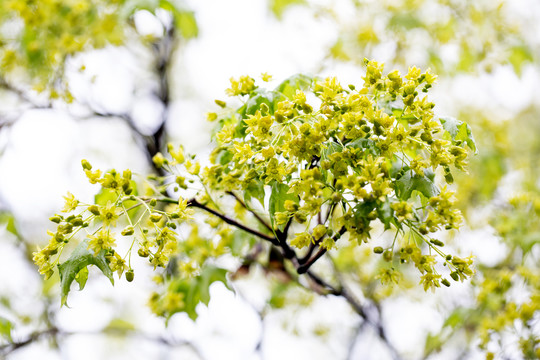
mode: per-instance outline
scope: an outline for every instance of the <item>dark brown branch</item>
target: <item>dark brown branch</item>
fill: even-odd
[[[306,263],[311,257],[313,253],[313,252],[317,246],[316,243],[311,243],[305,255],[301,258],[299,258],[299,263],[302,265]]]
[[[302,265],[298,267],[297,271],[299,275],[300,274],[304,273],[321,257],[327,252],[327,248],[320,248],[318,252],[311,258],[307,257],[311,255],[313,247],[309,247],[311,251],[308,251],[308,256],[305,257],[299,260]],[[346,228],[342,227],[331,239],[335,242],[346,232]],[[320,239],[313,245],[320,244],[321,240]]]
[[[218,217],[227,223],[270,242],[282,250],[283,256],[291,261],[298,274],[305,274],[312,283],[308,288],[321,295],[333,295],[343,297],[357,314],[368,323],[376,330],[379,337],[386,345],[395,360],[401,359],[398,353],[389,340],[384,330],[380,317],[380,309],[376,308],[377,314],[376,319],[368,315],[367,307],[361,304],[344,285],[340,278],[337,287],[326,281],[308,268],[327,252],[322,248],[317,254],[306,263],[302,264],[295,251],[287,244],[287,233],[292,221],[290,220],[286,225],[284,231],[276,230],[276,237],[269,236],[246,226],[228,217],[223,214],[200,203],[195,199],[188,200],[188,206],[199,208]],[[334,242],[347,231],[343,226],[338,233],[334,235]],[[170,203],[177,203],[176,200],[169,198],[163,198],[158,200]],[[292,273],[290,278],[295,278]]]
[[[306,272],[315,262],[327,252],[327,248],[320,248],[318,252],[313,257],[308,260],[303,264],[297,268],[297,270],[298,274],[302,274]]]
[[[279,246],[278,240],[274,237],[260,232],[254,229],[248,227],[238,222],[215,210],[210,208],[205,205],[200,203],[196,199],[192,199],[188,201],[188,206],[196,207],[203,210],[216,216],[225,222],[240,229],[252,234],[267,241],[270,241],[273,245]]]
[[[169,73],[173,55],[176,47],[176,30],[173,23],[168,25],[164,24],[167,30],[165,36],[157,42],[152,45],[152,49],[155,55],[156,59],[154,70],[158,79],[158,87],[156,95],[162,104],[163,108],[160,125],[152,136],[153,142],[148,142],[147,151],[152,157],[160,151],[163,145],[163,141],[165,137],[166,124],[168,119],[171,96],[170,91]]]

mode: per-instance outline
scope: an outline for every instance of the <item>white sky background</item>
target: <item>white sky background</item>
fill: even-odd
[[[267,71],[280,81],[296,73],[334,73],[347,82],[361,83],[361,71],[350,66],[325,63],[326,49],[335,39],[337,31],[330,22],[312,17],[309,12],[301,9],[291,9],[281,22],[270,16],[265,1],[245,0],[190,1],[199,23],[200,36],[180,49],[173,73],[173,101],[168,130],[174,141],[182,142],[192,152],[206,151],[209,140],[205,112],[217,110],[212,99],[225,99],[224,89],[229,87],[229,77],[247,74],[256,77]],[[206,359],[260,359],[254,348],[261,336],[262,326],[256,311],[265,295],[264,279],[238,282],[238,296],[219,284],[212,286],[210,307],[199,306],[199,318],[195,324],[183,314],[174,316],[167,329],[149,311],[145,305],[149,291],[151,271],[146,266],[137,266],[135,283],[129,284],[119,280],[113,289],[104,277],[92,276],[83,292],[71,292],[69,302],[71,307],[59,310],[59,323],[68,331],[83,332],[62,341],[62,353],[49,351],[46,343],[15,352],[10,359],[124,359],[197,359],[184,349],[171,350],[146,340],[124,343],[83,333],[98,331],[114,317],[125,316],[146,333],[193,341]],[[9,144],[0,158],[0,202],[5,201],[15,213],[20,228],[29,239],[38,242],[46,241],[45,230],[49,225],[46,219],[63,206],[62,196],[68,191],[83,199],[90,200],[96,188],[89,185],[80,168],[80,159],[87,158],[98,168],[130,168],[143,174],[147,169],[146,160],[122,122],[109,120],[74,121],[64,110],[26,112],[7,134],[0,133],[0,141]],[[311,308],[295,307],[270,313],[264,323],[263,355],[265,359],[345,359],[350,338],[359,321],[343,300],[334,298],[317,298]],[[145,80],[131,77],[141,59],[133,59],[125,51],[115,49],[93,53],[84,58],[88,74],[97,76],[91,86],[82,79],[73,85],[82,93],[112,111],[135,108],[137,117],[143,126],[152,127],[152,117],[157,113],[155,104],[144,92]],[[519,80],[509,68],[501,67],[492,74],[475,78],[460,76],[450,83],[441,79],[432,97],[440,110],[450,114],[456,103],[485,103],[486,107],[511,114],[525,107],[540,93],[539,70],[529,66]],[[436,295],[422,294],[422,303],[416,295],[386,304],[384,316],[388,320],[389,334],[401,351],[414,359],[421,351],[426,330],[436,331],[440,327],[445,304],[451,304],[453,297],[467,292],[454,284],[451,289],[441,289]],[[36,293],[39,282],[36,274],[11,254],[18,253],[8,241],[0,242],[0,293],[10,292],[21,301],[16,305],[26,312],[36,311],[39,301],[27,295]],[[373,333],[357,343],[353,359],[386,359],[383,349],[378,349]],[[466,252],[477,250],[472,238],[482,238],[481,244],[498,244],[488,229],[480,234],[464,235]],[[328,328],[328,337],[314,337],[313,330],[320,326]],[[152,31],[152,21],[143,15],[138,21]],[[140,88],[144,91],[134,101],[130,91]],[[455,358],[456,354],[440,354],[438,359]],[[336,11],[348,12],[346,7],[337,6]]]

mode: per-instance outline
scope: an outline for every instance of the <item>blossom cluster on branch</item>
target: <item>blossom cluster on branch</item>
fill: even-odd
[[[459,228],[463,217],[455,207],[453,193],[448,189],[454,169],[464,170],[469,150],[477,150],[468,124],[453,118],[437,117],[426,94],[437,77],[412,66],[404,77],[396,70],[384,75],[383,64],[366,60],[367,71],[362,86],[342,86],[336,78],[321,79],[299,74],[288,79],[272,90],[263,89],[249,76],[232,79],[227,94],[239,101],[238,107],[217,99],[220,112],[209,114],[209,119],[216,122],[215,146],[206,167],[196,157],[186,154],[181,146],[167,145],[168,156],[159,153],[152,159],[162,174],[148,176],[141,192],[128,169],[123,172],[94,170],[88,161],[83,160],[82,166],[90,182],[101,187],[94,204],[84,204],[68,193],[63,211],[50,219],[58,225],[47,246],[33,256],[43,275],[52,276],[56,264],[60,272],[63,304],[74,280],[83,288],[88,276],[87,265],[95,265],[113,282],[113,271],[132,282],[134,275],[131,260],[132,253],[147,259],[154,268],[165,269],[155,278],[166,285],[166,292],[152,294],[150,305],[155,312],[166,317],[183,310],[194,318],[196,303],[209,301],[208,285],[216,281],[226,282],[229,270],[218,266],[220,257],[227,255],[241,259],[247,256],[255,244],[263,243],[277,248],[294,269],[292,276],[305,275],[334,293],[344,295],[342,290],[333,288],[311,271],[311,266],[327,253],[346,241],[365,247],[376,229],[395,232],[392,242],[373,248],[374,256],[380,256],[391,265],[382,269],[378,277],[383,284],[398,283],[402,264],[412,263],[421,274],[421,283],[426,290],[466,279],[473,274],[472,260],[443,252],[444,242],[435,237],[439,232]],[[61,255],[80,233],[86,233],[86,239],[65,259]],[[126,254],[120,255],[115,244],[126,240],[130,245]]]

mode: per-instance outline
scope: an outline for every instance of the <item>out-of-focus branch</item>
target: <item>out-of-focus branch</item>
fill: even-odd
[[[8,355],[20,349],[30,345],[44,338],[49,338],[64,337],[76,335],[93,335],[97,336],[104,335],[120,335],[128,337],[136,338],[147,341],[161,344],[168,347],[180,347],[184,346],[189,347],[200,359],[204,359],[198,348],[192,343],[186,340],[177,341],[161,336],[156,336],[142,332],[132,330],[128,331],[124,329],[111,327],[97,332],[72,332],[64,331],[56,327],[52,327],[44,330],[34,332],[25,339],[20,341],[13,342],[0,346],[0,357],[4,358]]]
[[[23,340],[19,341],[11,342],[7,344],[0,346],[0,355],[3,358],[13,352],[19,349],[27,346],[39,340],[44,337],[54,337],[60,331],[55,327],[52,328],[32,333],[29,337]]]
[[[15,86],[7,81],[4,77],[0,76],[0,89],[3,89],[9,92],[14,94],[22,100],[30,105],[32,109],[52,109],[52,103],[48,100],[42,104],[39,103],[32,99],[26,91]]]

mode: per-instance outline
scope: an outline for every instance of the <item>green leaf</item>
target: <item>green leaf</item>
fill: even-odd
[[[12,342],[12,338],[11,333],[13,326],[12,322],[3,317],[0,316],[0,336],[6,339],[10,342]]]
[[[104,333],[111,332],[115,334],[121,335],[125,335],[136,330],[136,328],[134,324],[124,319],[120,318],[113,318],[109,323],[103,330]]]
[[[139,10],[146,10],[153,13],[158,6],[158,0],[129,0],[124,3],[122,8],[119,13],[122,18],[127,18]]]
[[[276,91],[282,94],[287,98],[292,99],[295,95],[297,90],[306,90],[312,85],[313,79],[312,77],[304,74],[297,74],[285,80],[280,84],[276,87],[275,92]]]
[[[269,201],[269,213],[272,226],[274,228],[275,216],[275,212],[284,212],[285,210],[284,204],[286,200],[290,200],[296,202],[294,203],[299,203],[299,197],[295,194],[288,193],[289,189],[289,186],[285,184],[275,182],[272,186],[272,190]]]
[[[277,309],[283,308],[287,303],[287,294],[291,286],[290,283],[285,283],[277,282],[272,289],[270,298],[268,302],[271,307]]]
[[[293,5],[297,5],[304,4],[306,0],[270,0],[269,3],[269,7],[276,17],[280,19],[287,8]]]
[[[79,289],[83,289],[85,286],[88,279],[88,273],[89,275],[88,269],[87,267],[83,267],[78,273],[75,278],[75,280],[79,285]]]
[[[420,28],[424,26],[421,20],[413,13],[407,13],[397,12],[390,20],[388,26],[392,28],[400,28],[406,30],[410,30],[416,28]]]
[[[380,152],[380,150],[377,146],[373,140],[364,138],[359,138],[357,139],[352,141],[348,143],[347,144],[348,147],[363,149],[366,154],[371,154],[375,156],[379,156]]]
[[[443,325],[445,327],[449,327],[454,328],[461,327],[467,317],[471,315],[471,311],[468,309],[457,308],[459,309],[454,310],[446,319]]]
[[[230,150],[226,149],[222,149],[224,150],[220,151],[217,157],[217,160],[220,165],[226,165],[230,162],[234,155],[233,154]]]
[[[76,247],[68,260],[58,266],[61,282],[61,305],[67,305],[67,297],[71,287],[72,282],[79,276],[77,280],[81,291],[84,287],[88,276],[87,266],[91,265],[96,265],[111,282],[114,285],[113,275],[105,257],[105,250],[103,250],[96,256],[88,250],[88,239],[87,239]],[[78,274],[82,271],[81,275]]]
[[[213,266],[207,265],[202,268],[200,275],[189,279],[179,279],[171,284],[170,291],[183,294],[183,305],[176,308],[171,312],[167,314],[168,320],[174,314],[178,312],[184,312],[193,320],[197,320],[196,306],[201,302],[208,306],[210,298],[209,288],[212,283],[219,281],[223,283],[227,288],[231,289],[226,278],[227,270]]]
[[[441,117],[440,121],[442,125],[445,130],[450,136],[453,143],[460,141],[467,144],[471,150],[473,150],[476,154],[477,150],[476,143],[472,134],[472,130],[468,124],[452,117]]]
[[[424,348],[424,354],[430,354],[436,351],[440,350],[444,342],[442,338],[441,339],[441,334],[434,335],[430,333],[427,336]]]
[[[118,197],[118,195],[114,190],[106,188],[101,188],[101,190],[95,195],[94,200],[96,205],[100,205],[103,206],[107,205],[108,202],[113,203],[115,203]]]
[[[230,246],[231,254],[234,256],[242,256],[245,252],[247,248],[251,248],[257,241],[255,237],[248,233],[244,231],[240,230],[233,231],[232,240]]]
[[[380,205],[376,207],[377,211],[378,217],[380,220],[384,225],[385,230],[389,230],[391,228],[390,224],[393,223],[394,219],[393,214],[393,208],[392,210],[390,203],[387,201],[383,201]]]
[[[510,50],[510,54],[508,60],[514,69],[514,70],[520,77],[523,64],[531,62],[534,60],[531,51],[528,47],[522,45],[520,46],[515,46]]]
[[[251,209],[251,201],[253,198],[259,201],[262,206],[264,206],[264,200],[265,196],[264,183],[259,180],[252,180],[249,184],[244,191],[244,202],[247,207]]]
[[[277,102],[284,100],[283,96],[279,93],[274,91],[259,90],[255,90],[251,96],[246,103],[246,107],[245,112],[243,115],[247,118],[248,115],[254,115],[260,108],[264,102],[269,108],[271,113],[273,114],[277,107]]]
[[[461,71],[466,72],[473,70],[475,65],[479,64],[478,54],[473,52],[472,48],[465,42],[461,42],[461,50],[460,59],[457,65],[457,70]]]
[[[355,225],[359,228],[363,228],[369,225],[368,214],[375,209],[376,205],[376,201],[371,201],[367,202],[358,203],[353,209],[353,216],[355,220]]]
[[[199,29],[193,12],[181,8],[176,5],[172,2],[168,0],[160,0],[159,5],[162,9],[169,11],[173,16],[175,23],[176,28],[179,29],[180,33],[184,39],[188,40],[197,37]]]
[[[423,176],[417,175],[411,176],[411,170],[405,174],[395,182],[396,186],[396,193],[398,197],[402,200],[407,200],[412,196],[413,191],[417,191],[421,194],[426,198],[437,196],[440,192],[434,182],[434,174],[431,170],[427,169],[424,171],[425,175]]]
[[[235,137],[245,137],[246,133],[247,125],[244,120],[251,115],[255,115],[260,108],[263,103],[267,105],[272,115],[277,107],[277,102],[284,100],[285,98],[281,93],[274,91],[269,91],[262,89],[257,89],[251,93],[249,98],[244,105],[237,111],[241,116],[235,131]]]
[[[197,37],[199,31],[196,19],[193,12],[189,11],[174,11],[173,15],[175,19],[175,23],[181,34],[184,39],[189,40]]]
[[[226,276],[228,271],[224,269],[212,266],[206,266],[202,268],[200,276],[198,278],[198,284],[200,296],[200,301],[207,305],[209,304],[210,298],[209,288],[212,283],[219,281],[223,283],[226,287],[230,289],[227,280]]]
[[[15,224],[15,220],[13,215],[7,212],[3,212],[1,213],[0,214],[0,224],[6,224],[6,230],[12,234],[17,237],[19,237],[19,234]]]
[[[334,154],[332,153],[340,152],[343,150],[343,146],[341,144],[334,142],[328,142],[326,148],[323,149],[322,152],[321,158],[324,159],[328,159],[330,155]]]

